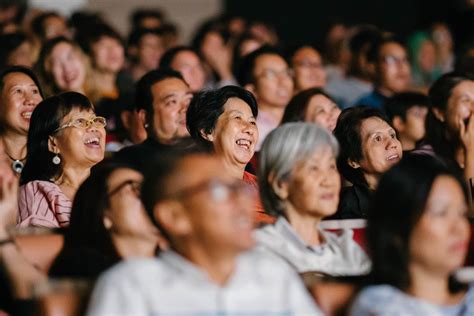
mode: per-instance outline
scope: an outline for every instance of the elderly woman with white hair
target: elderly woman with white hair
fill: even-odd
[[[287,123],[272,131],[265,140],[260,153],[259,168],[259,184],[262,201],[266,212],[279,216],[277,221],[258,230],[256,236],[262,250],[285,260],[299,272],[317,272],[334,276],[366,275],[370,268],[370,261],[365,253],[352,238],[352,230],[344,230],[339,234],[323,231],[319,226],[322,219],[335,213],[338,205],[341,182],[336,165],[336,158],[339,150],[337,139],[325,129],[315,124],[305,123]]]

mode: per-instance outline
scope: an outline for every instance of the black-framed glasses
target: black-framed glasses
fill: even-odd
[[[126,180],[120,184],[115,188],[108,192],[109,199],[111,197],[122,190],[124,188],[127,186],[129,186],[137,197],[140,197],[141,193],[141,190],[142,182],[134,180]]]
[[[86,129],[92,126],[99,128],[105,128],[107,124],[106,119],[103,117],[99,116],[95,116],[90,119],[80,118],[79,118],[66,123],[55,130],[53,133],[56,133],[61,130],[66,128],[73,127]]]
[[[236,198],[243,195],[250,196],[255,193],[255,190],[248,184],[242,181],[227,182],[217,179],[211,179],[199,183],[190,187],[181,190],[171,194],[167,198],[176,199],[188,197],[206,190],[209,194],[211,199],[215,202],[224,202],[228,201],[232,198]]]

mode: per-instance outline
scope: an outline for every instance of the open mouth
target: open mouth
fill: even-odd
[[[389,156],[386,158],[387,161],[392,162],[396,162],[400,160],[400,156],[398,154],[394,154]]]
[[[251,150],[250,149],[252,142],[250,140],[246,139],[238,139],[236,142],[236,143],[238,146],[247,150]]]
[[[100,141],[99,137],[93,137],[86,139],[87,140],[83,143],[87,146],[90,147],[99,147],[100,145]]]
[[[29,120],[31,118],[32,112],[33,111],[26,111],[21,113],[22,118]]]

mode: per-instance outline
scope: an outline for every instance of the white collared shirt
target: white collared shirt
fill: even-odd
[[[350,276],[367,274],[370,270],[371,264],[370,260],[362,249],[353,239],[353,231],[349,229],[343,229],[341,234],[318,230],[325,241],[321,245],[315,246],[308,245],[302,240],[283,216],[280,216],[276,222],[272,225],[267,225],[257,230],[256,237],[260,249],[284,259],[300,273],[307,272],[320,272],[335,276]]]
[[[223,315],[256,316],[322,315],[296,273],[283,262],[255,251],[250,251],[238,257],[236,264],[236,270],[225,286],[220,286],[212,282],[204,271],[176,253],[168,251],[156,258],[128,260],[117,265],[100,277],[92,296],[87,315],[153,315],[182,316],[194,315],[211,316]]]

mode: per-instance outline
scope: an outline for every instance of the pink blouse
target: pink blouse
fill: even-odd
[[[17,222],[17,227],[40,226],[53,228],[69,226],[69,222],[72,205],[72,201],[68,198],[56,184],[48,181],[42,181],[34,180],[20,187],[18,204],[19,212],[19,216]]]

